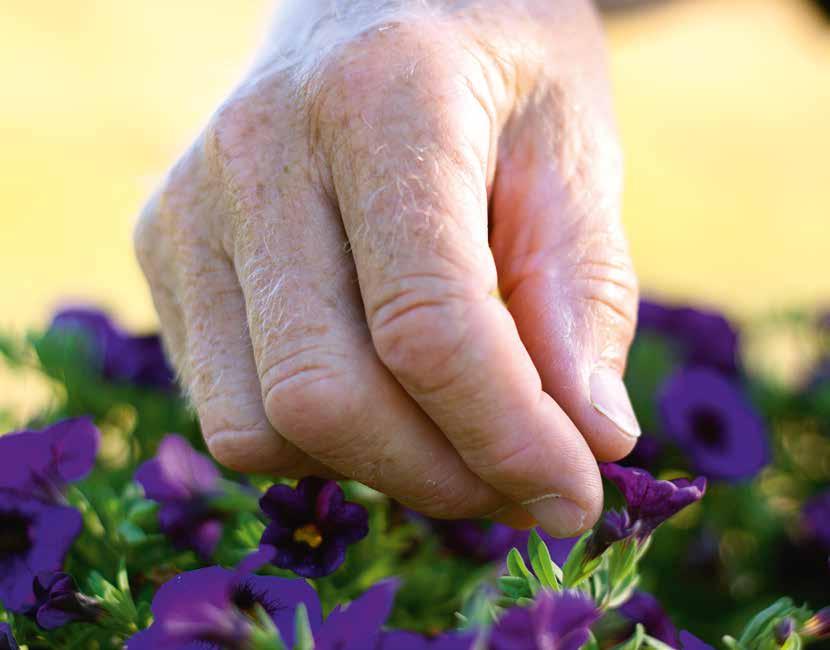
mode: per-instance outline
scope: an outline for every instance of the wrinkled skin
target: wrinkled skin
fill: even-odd
[[[298,477],[309,474],[357,479],[432,517],[491,516],[522,526],[538,521],[553,535],[571,536],[591,526],[601,510],[602,490],[596,460],[616,460],[632,450],[639,430],[620,379],[635,323],[637,287],[620,221],[621,160],[609,101],[601,30],[590,2],[495,0],[484,2],[364,1],[344,3],[339,15],[326,13],[333,2],[296,2],[284,6],[278,25],[245,82],[224,103],[145,209],[136,231],[136,248],[161,320],[164,340],[199,415],[209,449],[219,462],[238,470]]]

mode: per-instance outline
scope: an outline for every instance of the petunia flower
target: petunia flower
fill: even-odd
[[[638,331],[654,332],[669,339],[680,352],[685,363],[692,365],[700,365],[714,368],[730,375],[738,375],[739,363],[738,352],[739,340],[737,331],[723,315],[713,311],[666,305],[642,299],[639,306],[638,319]]]
[[[718,372],[704,368],[688,368],[679,370],[667,379],[659,392],[659,406],[665,431],[688,455],[696,470],[713,478],[729,480],[747,479],[755,476],[769,460],[770,454],[767,432],[762,418],[733,383]]]
[[[624,510],[619,512],[611,510],[606,512],[591,534],[587,542],[586,555],[587,560],[599,557],[614,543],[637,535],[642,523],[638,520],[632,521],[628,512]]]
[[[93,466],[100,435],[91,421],[83,417],[59,422],[42,430],[16,432],[0,436],[0,600],[7,610],[19,613],[27,612],[35,603],[33,580],[39,572],[60,570],[67,552],[82,529],[82,517],[78,511],[66,505],[61,492],[67,484],[83,477]]]
[[[657,480],[644,470],[637,468],[628,468],[612,463],[604,463],[599,466],[603,476],[614,483],[620,490],[627,503],[626,509],[632,523],[639,522],[639,528],[636,534],[639,539],[645,539],[663,522],[687,506],[702,499],[706,488],[706,479],[700,476],[693,481],[681,478],[670,480]]]
[[[373,650],[472,650],[475,646],[476,636],[470,633],[456,632],[448,632],[433,637],[429,637],[405,630],[395,630],[382,633],[377,644]]]
[[[160,337],[156,335],[134,336],[128,334],[117,327],[103,311],[90,308],[69,308],[56,313],[50,326],[50,332],[70,332],[82,335],[87,341],[92,362],[106,379],[129,382],[136,385],[165,389],[172,389],[174,382],[174,374],[165,357]]]
[[[36,601],[32,614],[39,626],[45,629],[55,629],[74,621],[97,622],[105,613],[98,600],[80,593],[74,580],[71,575],[61,572],[45,572],[36,576],[33,587]]]
[[[386,580],[378,583],[345,607],[336,606],[322,624],[309,618],[312,627],[316,650],[359,650],[363,648],[374,648],[379,642],[382,627],[391,612],[394,598],[398,585],[396,580]]]
[[[543,591],[538,595],[534,604],[530,607],[512,607],[497,622],[491,632],[488,646],[489,650],[546,650],[551,647],[560,650],[578,650],[589,639],[590,627],[600,616],[600,612],[588,596],[575,592],[554,592]]]
[[[78,511],[70,507],[23,496],[6,490],[0,490],[0,603],[10,611],[18,613],[28,612],[35,603],[33,584],[36,575],[41,572],[60,570],[67,552],[82,529],[82,517]]]
[[[654,596],[645,592],[637,591],[616,611],[622,616],[627,619],[633,624],[641,623],[647,634],[675,648],[678,648],[678,634],[677,630],[660,603]]]
[[[315,578],[330,574],[343,563],[347,547],[368,535],[368,513],[362,505],[345,501],[342,489],[336,482],[309,477],[300,480],[295,489],[285,485],[273,485],[260,500],[260,507],[270,520],[260,542],[277,548],[274,564],[304,577]]]
[[[60,421],[40,430],[28,430],[0,435],[0,491],[7,490],[26,497],[38,498],[48,502],[58,500],[65,486],[84,477],[93,467],[100,440],[100,432],[89,418],[73,418]]]
[[[219,482],[221,474],[209,458],[195,451],[183,437],[171,433],[161,440],[155,457],[143,463],[136,471],[135,478],[143,487],[146,497],[160,503],[159,522],[162,530],[177,548],[192,548],[203,560],[211,556],[222,534],[222,522],[220,514],[210,506],[210,499],[220,492]]]
[[[830,607],[827,607],[817,612],[806,621],[800,631],[806,636],[814,638],[821,639],[830,637]]]
[[[19,646],[15,638],[9,625],[4,622],[0,622],[0,650],[19,650]]]
[[[707,644],[689,632],[684,630],[679,633],[680,647],[683,650],[716,650],[708,644]]]
[[[783,646],[787,641],[795,630],[796,624],[795,620],[791,617],[787,616],[776,623],[773,630],[773,634],[776,642],[779,646]]]
[[[179,574],[161,586],[152,601],[153,624],[149,628],[134,635],[127,642],[127,650],[189,650],[197,647],[201,650],[240,650],[245,648],[252,631],[252,622],[256,605],[261,606],[273,621],[287,647],[293,647],[295,610],[300,603],[304,604],[311,620],[319,620],[321,616],[320,604],[315,592],[305,581],[235,572],[218,566],[213,566]]]
[[[827,490],[814,496],[805,503],[802,512],[802,524],[807,533],[822,546],[830,551],[830,490]]]

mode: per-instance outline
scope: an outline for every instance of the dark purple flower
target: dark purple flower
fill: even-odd
[[[328,481],[312,477],[307,477],[299,481],[295,489],[285,485],[273,485],[260,500],[260,507],[271,520],[263,534],[261,542],[275,547],[277,551],[274,564],[280,568],[289,569],[302,576],[312,578],[330,574],[343,563],[347,547],[368,535],[368,513],[362,505],[345,501],[342,489],[335,481]]]
[[[179,574],[162,586],[155,595],[152,604],[154,622],[149,628],[132,636],[127,643],[128,650],[233,650],[244,648],[251,634],[252,616],[256,605],[260,605],[272,619],[287,647],[293,647],[295,609],[300,602],[305,605],[310,621],[320,621],[321,611],[316,593],[305,581],[241,573],[214,566]]]
[[[73,508],[48,502],[35,498],[29,498],[7,490],[0,490],[0,601],[6,609],[18,613],[28,612],[35,603],[33,581],[37,574],[46,571],[57,571],[61,569],[65,556],[82,527],[82,518],[79,512]]]
[[[600,614],[593,602],[584,594],[573,592],[554,592],[541,591],[532,607],[512,607],[501,617],[492,630],[488,646],[489,650],[547,650],[551,648],[558,650],[578,650],[589,638],[590,626],[599,618]]]
[[[689,632],[684,630],[679,633],[680,646],[682,650],[715,650],[713,647],[707,644]]]
[[[4,622],[0,622],[0,650],[19,650],[19,647],[12,633],[10,626]]]
[[[601,520],[595,527],[587,543],[586,554],[586,560],[590,560],[601,556],[612,544],[636,535],[641,527],[641,521],[632,521],[628,512],[624,510],[619,512],[611,510],[605,513]]]
[[[222,523],[220,514],[210,506],[210,499],[219,493],[220,473],[209,458],[195,451],[183,437],[171,433],[162,439],[155,457],[141,465],[136,472],[135,479],[143,486],[146,497],[160,503],[159,518],[160,527],[177,548],[193,548],[204,560],[211,556],[222,534]]]
[[[806,621],[801,630],[804,635],[818,639],[830,637],[830,607],[826,607],[816,613]]]
[[[713,478],[731,480],[747,479],[757,474],[769,460],[769,447],[766,428],[761,417],[734,384],[718,372],[703,368],[680,369],[666,380],[660,391],[659,398],[660,411],[666,433],[687,453],[696,470]]]
[[[644,539],[663,522],[687,506],[702,499],[706,488],[706,479],[700,476],[693,481],[681,478],[669,481],[656,479],[644,470],[637,468],[628,468],[612,463],[604,463],[600,465],[603,476],[614,483],[621,491],[627,503],[627,511],[633,524],[639,521],[638,539]]]
[[[830,490],[826,490],[807,501],[803,508],[802,515],[802,519],[803,527],[811,537],[828,550],[830,550]]]
[[[89,418],[74,418],[60,421],[41,430],[14,432],[0,436],[0,491],[8,490],[27,497],[35,497],[47,501],[56,501],[66,484],[83,478],[93,467],[101,434]]]
[[[713,311],[665,305],[645,300],[641,300],[639,308],[638,321],[638,330],[655,332],[668,338],[678,348],[685,362],[691,365],[700,365],[712,367],[731,375],[738,374],[738,350],[739,344],[737,331],[723,315]]]
[[[650,594],[637,591],[618,609],[618,613],[634,624],[641,623],[647,634],[675,648],[678,648],[678,634],[674,625],[656,598]]]
[[[107,379],[125,381],[137,385],[165,389],[173,387],[174,375],[165,357],[161,341],[159,335],[132,336],[118,328],[104,312],[89,308],[72,308],[60,311],[53,318],[50,328],[51,333],[59,331],[80,333],[88,342],[93,362]]]
[[[35,577],[33,586],[36,602],[32,614],[39,626],[45,629],[55,629],[74,621],[94,622],[99,620],[105,613],[98,600],[80,593],[74,580],[71,575],[61,572],[44,572]]]

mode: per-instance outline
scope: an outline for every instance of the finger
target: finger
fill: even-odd
[[[434,425],[389,374],[375,355],[361,309],[352,262],[338,216],[329,202],[308,184],[306,172],[293,165],[297,172],[268,183],[274,169],[285,169],[283,161],[270,161],[262,168],[255,157],[237,165],[237,205],[247,218],[238,220],[233,236],[233,253],[244,296],[265,410],[274,427],[315,459],[351,478],[355,478],[420,511],[435,516],[475,516],[491,512],[503,505],[503,498],[470,471]],[[226,152],[240,132],[245,132],[237,118],[225,123],[217,145]]]
[[[508,498],[522,504],[553,535],[570,536],[591,525],[601,509],[601,481],[590,449],[564,412],[541,389],[540,378],[522,344],[510,314],[496,296],[496,270],[488,248],[486,174],[491,121],[478,101],[451,81],[445,88],[435,81],[444,78],[441,60],[419,58],[417,69],[377,90],[381,103],[352,96],[334,104],[327,122],[347,125],[346,133],[330,151],[334,185],[354,257],[367,318],[378,356],[451,441],[472,470]],[[349,61],[351,70],[372,70],[372,60]],[[356,72],[339,94],[365,85]]]
[[[142,248],[166,251],[170,255],[160,272],[151,272],[148,277],[165,279],[157,282],[164,287],[157,302],[165,331],[172,332],[175,359],[182,381],[197,412],[208,449],[220,463],[239,471],[273,473],[286,476],[333,475],[331,471],[308,457],[274,431],[264,413],[246,322],[242,294],[229,261],[210,244],[210,234],[204,230],[212,219],[216,203],[205,186],[205,169],[189,157],[175,169],[146,223],[157,230]]]
[[[636,320],[637,283],[620,220],[620,157],[613,129],[604,115],[586,108],[577,115],[562,114],[570,104],[551,97],[538,103],[535,113],[528,114],[526,130],[514,138],[510,152],[499,161],[499,174],[493,190],[493,225],[492,242],[502,293],[516,321],[521,337],[540,373],[545,390],[562,406],[587,440],[598,459],[607,461],[621,458],[631,450],[641,432],[622,379]]]

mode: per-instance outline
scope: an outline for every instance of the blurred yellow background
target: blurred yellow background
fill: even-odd
[[[666,5],[608,20],[612,71],[627,162],[625,217],[642,286],[662,294],[714,303],[740,313],[830,300],[830,28],[801,0],[677,0]],[[131,227],[143,201],[241,74],[269,21],[269,0],[144,0],[135,3],[124,0],[0,0],[0,139],[0,328],[41,324],[56,303],[77,297],[109,305],[131,326],[146,328],[154,324],[152,307],[131,251]]]

